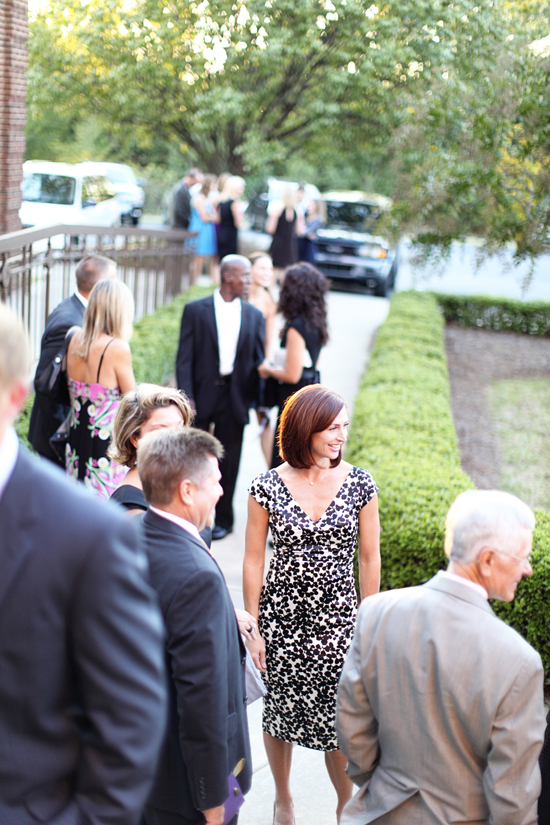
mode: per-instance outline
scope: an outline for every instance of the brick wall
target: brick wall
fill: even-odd
[[[28,25],[27,20],[27,0],[0,0],[0,233],[14,231],[21,228],[18,213],[21,202],[21,192],[20,188],[23,158],[25,149],[25,111]]]

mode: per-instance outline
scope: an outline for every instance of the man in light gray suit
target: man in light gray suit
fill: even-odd
[[[458,497],[447,515],[445,541],[449,567],[422,586],[386,592],[368,598],[361,604],[356,633],[342,674],[338,699],[337,727],[341,748],[348,758],[348,773],[360,789],[344,809],[340,825],[436,825],[448,824],[530,825],[537,822],[537,799],[541,789],[538,758],[544,736],[543,673],[540,657],[522,637],[494,615],[487,598],[511,602],[520,579],[533,573],[529,560],[535,519],[530,509],[512,494],[494,491],[469,491]]]

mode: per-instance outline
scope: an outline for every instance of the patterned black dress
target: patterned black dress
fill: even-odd
[[[357,540],[359,512],[375,494],[378,489],[371,475],[362,469],[353,466],[335,498],[317,522],[311,521],[292,496],[276,470],[271,470],[258,476],[251,485],[250,492],[257,502],[268,511],[274,551],[260,599],[259,630],[266,643],[267,672],[265,676],[268,693],[264,700],[263,729],[272,736],[316,750],[329,751],[338,749],[335,727],[336,695],[340,675],[355,628],[357,605],[353,574],[353,558]]]

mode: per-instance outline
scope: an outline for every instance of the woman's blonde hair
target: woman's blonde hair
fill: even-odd
[[[74,349],[75,355],[87,360],[91,347],[102,333],[127,341],[131,338],[133,329],[134,301],[131,291],[122,281],[115,279],[106,279],[98,282],[92,289],[84,315],[82,332]]]
[[[281,195],[281,199],[285,209],[288,208],[295,208],[296,202],[296,190],[289,185],[285,185],[282,190]]]
[[[114,423],[111,442],[107,456],[117,463],[131,468],[135,466],[137,457],[137,449],[132,443],[131,439],[139,436],[141,430],[155,410],[174,405],[181,414],[184,426],[188,426],[192,422],[193,414],[190,404],[182,391],[147,383],[140,383],[136,389],[125,394],[120,401]]]
[[[245,183],[244,179],[239,176],[230,176],[225,182],[222,190],[220,194],[220,201],[223,202],[233,199],[239,194],[240,196],[240,189],[244,189]]]

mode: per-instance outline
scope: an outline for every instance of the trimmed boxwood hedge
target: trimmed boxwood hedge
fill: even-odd
[[[401,292],[392,298],[389,316],[379,331],[374,349],[355,400],[351,430],[346,456],[349,461],[371,471],[380,488],[379,499],[381,527],[382,589],[416,585],[426,581],[448,564],[443,552],[445,515],[454,500],[462,491],[475,487],[461,467],[459,449],[450,406],[450,393],[444,345],[444,320],[435,296],[427,293]],[[520,632],[541,654],[546,672],[550,672],[550,514],[538,512],[532,556],[534,575],[520,584],[513,604],[493,603],[494,610]]]
[[[213,291],[213,287],[195,287],[176,296],[171,303],[158,309],[154,314],[146,316],[134,325],[134,333],[130,343],[131,347],[134,372],[137,382],[146,382],[165,385],[174,373],[176,356],[179,339],[181,320],[184,305],[189,301],[204,297]],[[20,439],[30,448],[27,438],[34,395],[30,395],[15,424]]]
[[[527,302],[512,299],[498,298],[487,296],[462,296],[434,293],[446,320],[454,322],[463,327],[471,327],[496,331],[507,331],[538,336],[550,337],[550,302],[539,301]]]

